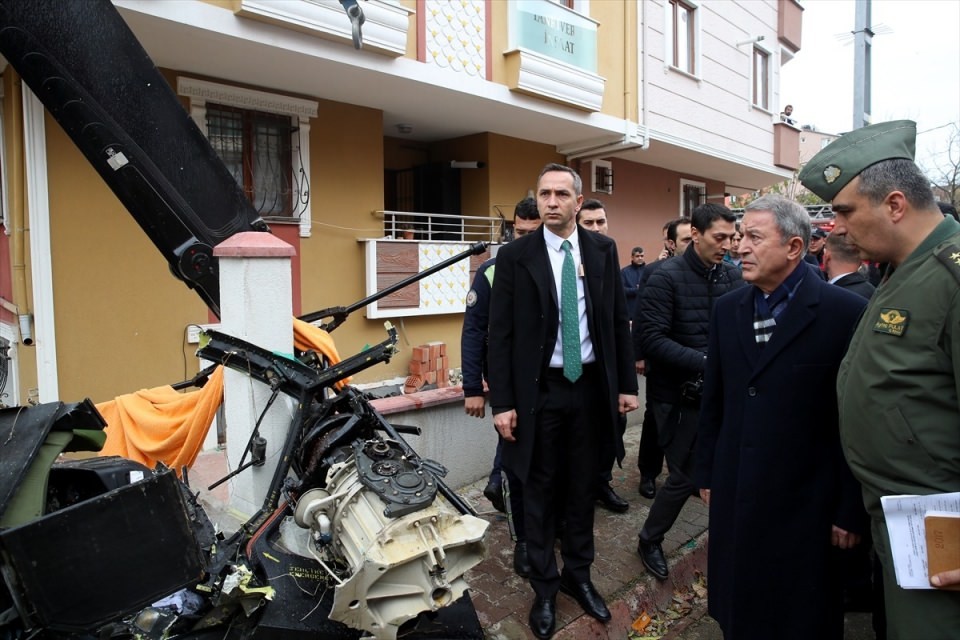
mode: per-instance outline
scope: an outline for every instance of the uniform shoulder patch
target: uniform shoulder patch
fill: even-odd
[[[935,252],[937,259],[944,264],[957,281],[960,283],[960,247],[952,241],[939,246]]]
[[[476,305],[478,299],[478,295],[474,289],[470,289],[466,297],[465,303],[467,307],[472,307]]]

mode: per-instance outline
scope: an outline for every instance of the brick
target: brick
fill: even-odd
[[[430,361],[434,361],[440,357],[441,357],[441,347],[443,343],[439,342],[430,342],[426,345],[429,349],[428,357]]]
[[[437,384],[437,373],[434,371],[429,371],[424,374],[425,380],[427,384]]]
[[[428,362],[430,358],[430,348],[426,345],[421,345],[412,349],[411,361],[412,360],[424,363]]]
[[[426,363],[421,362],[418,360],[411,360],[408,367],[409,374],[422,374],[428,372],[428,367]]]

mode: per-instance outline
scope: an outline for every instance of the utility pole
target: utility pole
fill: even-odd
[[[871,19],[871,0],[856,0],[854,43],[855,52],[854,69],[854,93],[853,126],[854,130],[870,124],[871,114],[871,56],[872,38],[874,34]]]

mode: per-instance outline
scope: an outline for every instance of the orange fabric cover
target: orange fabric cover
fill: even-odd
[[[217,367],[203,388],[184,393],[176,391],[169,385],[138,391],[95,405],[109,426],[105,428],[106,441],[99,455],[104,456],[116,455],[139,462],[151,468],[159,461],[179,473],[183,466],[191,467],[201,449],[214,416],[223,399],[223,368]],[[313,350],[322,355],[331,366],[340,362],[339,354],[329,333],[298,319],[294,319],[294,344],[300,351]],[[336,384],[337,389],[348,383],[347,379]]]
[[[99,455],[104,456],[116,455],[139,462],[151,468],[160,462],[175,470],[179,476],[182,466],[191,467],[201,449],[207,432],[223,397],[223,368],[218,366],[202,389],[184,393],[178,392],[168,385],[134,392],[96,405],[108,425],[105,430],[106,441]]]

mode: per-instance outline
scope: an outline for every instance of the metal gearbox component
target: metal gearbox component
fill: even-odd
[[[301,496],[294,515],[297,524],[308,530],[309,544],[289,544],[289,548],[311,548],[313,556],[337,578],[331,619],[372,634],[379,640],[394,640],[401,625],[424,611],[435,611],[459,599],[468,587],[462,575],[482,560],[486,552],[482,541],[488,522],[457,510],[449,502],[436,496],[436,479],[428,469],[414,469],[394,443],[381,440],[353,444],[354,455],[330,467],[325,489],[312,489]],[[348,567],[338,572],[332,567]]]

